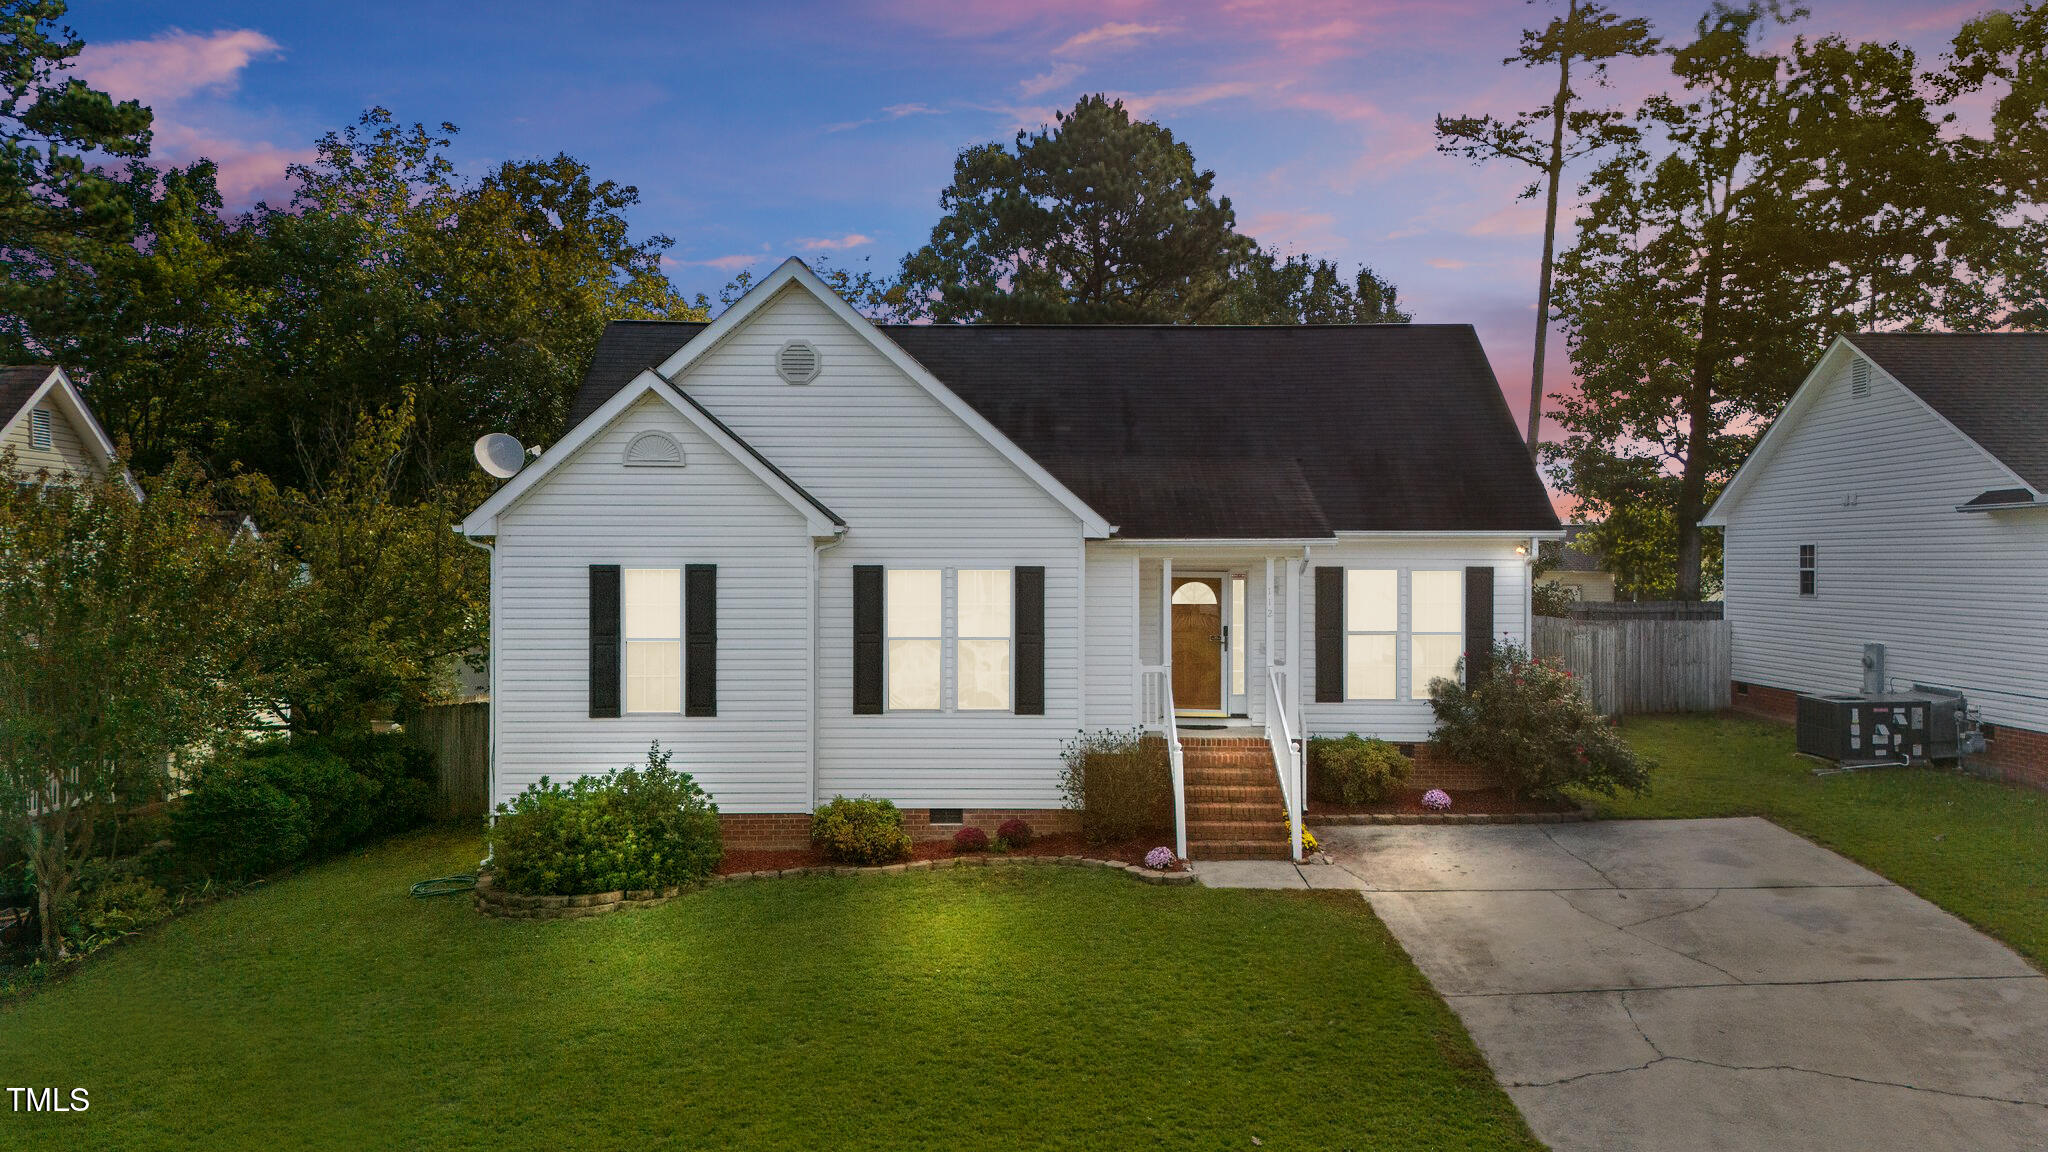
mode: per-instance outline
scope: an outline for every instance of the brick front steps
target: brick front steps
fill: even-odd
[[[1289,851],[1286,809],[1268,742],[1262,737],[1185,735],[1181,738],[1186,789],[1185,798],[1189,856],[1196,861],[1242,859],[1288,859]]]
[[[954,868],[1067,866],[1121,871],[1140,882],[1157,885],[1188,885],[1196,882],[1193,872],[1160,872],[1133,863],[1076,856],[987,856],[979,854],[863,867],[827,865],[711,876],[698,885],[646,891],[617,891],[599,894],[564,896],[529,896],[497,890],[488,871],[479,875],[474,894],[474,907],[483,914],[506,918],[535,919],[565,919],[603,916],[619,910],[656,906],[696,888],[774,878],[813,875],[897,874]]]

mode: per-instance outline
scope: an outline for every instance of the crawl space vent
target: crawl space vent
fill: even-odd
[[[1869,361],[1858,357],[1852,362],[1851,379],[1851,387],[1852,395],[1858,397],[1868,396],[1870,390],[1871,368]]]
[[[808,384],[816,378],[820,370],[820,358],[816,349],[807,342],[793,341],[782,346],[776,356],[776,366],[778,374],[787,383],[795,385]]]

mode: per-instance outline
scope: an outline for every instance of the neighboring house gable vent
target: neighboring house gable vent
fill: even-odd
[[[776,356],[776,371],[785,382],[795,385],[809,384],[818,376],[821,366],[820,354],[810,343],[802,341],[791,341],[781,347]]]
[[[1871,366],[1869,361],[1857,356],[1852,362],[1851,375],[1851,386],[1852,396],[1865,397],[1870,393]]]
[[[668,434],[658,431],[646,431],[634,437],[627,446],[624,456],[624,463],[629,466],[660,467],[681,467],[685,465],[684,455],[679,444]]]
[[[31,412],[31,446],[36,449],[49,449],[53,447],[53,433],[52,414],[48,409],[38,408]]]

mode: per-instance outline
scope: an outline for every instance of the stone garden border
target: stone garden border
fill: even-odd
[[[700,884],[656,890],[633,890],[570,896],[545,895],[533,896],[502,891],[493,884],[490,871],[479,872],[474,894],[474,907],[483,914],[503,918],[553,920],[603,916],[620,910],[658,906],[694,889],[751,881],[794,876],[892,874],[971,867],[1079,867],[1120,871],[1146,884],[1177,886],[1197,883],[1193,871],[1161,872],[1123,861],[1074,856],[981,855],[977,854],[870,866],[821,865],[710,876]]]

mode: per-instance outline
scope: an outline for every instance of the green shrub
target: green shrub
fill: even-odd
[[[1555,661],[1531,658],[1524,649],[1505,645],[1495,650],[1492,673],[1469,688],[1443,677],[1432,682],[1432,706],[1438,726],[1431,745],[1451,760],[1500,773],[1507,791],[1516,796],[1556,798],[1566,786],[1577,786],[1609,797],[1624,789],[1641,795],[1648,790],[1650,768],[1595,711],[1572,674]]]
[[[652,745],[644,768],[630,766],[563,785],[545,778],[500,807],[491,833],[492,863],[498,883],[508,891],[533,895],[570,895],[673,887],[697,881],[714,872],[723,853],[717,807],[689,774],[669,767],[671,753]]]
[[[173,905],[164,889],[143,876],[137,875],[118,864],[96,862],[82,869],[64,912],[64,936],[87,950],[170,917]]]
[[[191,792],[176,804],[173,814],[174,838],[202,871],[229,879],[241,879],[276,870],[301,859],[308,851],[312,829],[305,802],[274,783],[274,773],[250,769],[248,761],[225,757],[203,768]]]
[[[908,858],[911,853],[911,838],[902,825],[902,814],[890,800],[869,797],[851,798],[836,796],[831,802],[818,808],[814,814],[811,829],[811,842],[837,863],[856,865],[882,864]]]
[[[1308,741],[1309,788],[1312,799],[1322,803],[1355,806],[1375,803],[1386,799],[1407,782],[1412,772],[1412,761],[1393,745],[1377,738],[1364,738],[1351,732],[1343,737],[1315,737]]]
[[[433,822],[443,816],[434,752],[414,735],[403,732],[388,732],[327,739],[320,744],[347,763],[350,769],[374,782],[379,789],[370,814],[368,834],[374,837],[410,830]]]
[[[1535,615],[1560,618],[1569,617],[1574,606],[1579,602],[1572,589],[1555,580],[1539,581],[1534,588],[1532,598],[1532,610]]]
[[[1080,811],[1083,834],[1094,843],[1108,843],[1126,840],[1173,827],[1171,770],[1164,738],[1141,730],[1106,730],[1081,734],[1064,745],[1061,790],[1068,807]]]

